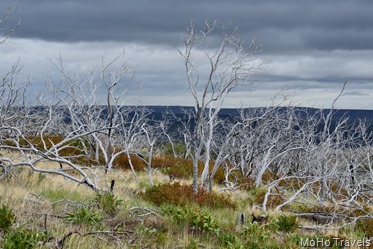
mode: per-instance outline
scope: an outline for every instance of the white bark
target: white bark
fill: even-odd
[[[195,118],[195,126],[192,137],[193,141],[193,169],[194,173],[193,180],[193,185],[194,191],[198,191],[198,161],[203,160],[203,169],[200,179],[200,185],[205,187],[208,182],[211,148],[216,127],[219,121],[218,114],[223,105],[226,98],[231,91],[239,86],[250,85],[250,77],[257,71],[258,66],[253,55],[256,51],[253,44],[245,48],[239,37],[239,33],[238,28],[229,33],[226,26],[221,26],[222,34],[222,38],[220,44],[214,48],[210,47],[210,39],[217,30],[216,22],[210,23],[206,23],[204,29],[196,30],[191,22],[185,35],[185,51],[179,51],[184,59],[189,90],[194,100]],[[199,71],[202,62],[208,67],[208,71]]]

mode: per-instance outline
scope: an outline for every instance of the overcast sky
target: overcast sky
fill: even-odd
[[[276,94],[281,91],[290,98],[294,105],[328,108],[338,94],[344,82],[348,80],[345,93],[337,103],[337,108],[373,109],[373,0],[268,0],[234,0],[230,1],[216,0],[146,0],[69,0],[19,0],[19,10],[6,24],[2,24],[0,32],[4,32],[21,18],[22,23],[14,35],[4,44],[0,45],[0,73],[4,73],[18,58],[24,67],[23,74],[29,75],[32,82],[32,92],[43,91],[46,80],[54,74],[49,59],[61,53],[67,69],[83,70],[100,64],[102,56],[109,58],[125,49],[129,64],[133,65],[134,80],[143,86],[130,94],[141,99],[141,103],[151,105],[192,105],[192,100],[186,86],[186,77],[182,59],[177,50],[183,45],[183,34],[191,19],[197,27],[207,21],[217,20],[217,24],[228,24],[232,27],[239,27],[241,39],[250,42],[254,39],[262,47],[262,51],[258,56],[258,60],[265,63],[262,70],[253,78],[254,84],[251,88],[233,92],[226,102],[226,107],[239,107],[242,103],[246,106],[267,106]],[[0,14],[14,1],[8,0],[0,0]]]

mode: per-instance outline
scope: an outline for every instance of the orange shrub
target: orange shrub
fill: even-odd
[[[276,178],[274,174],[272,174],[274,173],[268,170],[266,170],[262,176],[262,182],[265,183],[269,183],[275,180]]]
[[[126,154],[122,154],[115,158],[115,159],[113,163],[113,167],[118,169],[127,170],[131,169],[128,156]],[[131,155],[130,158],[135,171],[140,171],[145,169],[146,167],[146,163],[137,156],[135,155]]]
[[[248,190],[255,188],[255,183],[253,179],[250,176],[246,177],[241,175],[241,173],[239,173],[239,174],[236,178],[238,182],[238,183],[241,187],[241,189]],[[236,175],[234,174],[232,177],[233,177]]]
[[[23,139],[20,140],[19,143],[22,147],[23,146],[27,147],[30,143],[39,150],[44,151],[45,149],[49,149],[54,145],[60,143],[64,138],[62,135],[50,134],[46,135],[41,136],[43,137],[37,136],[31,136],[27,137],[27,141]],[[67,143],[63,145],[66,146],[70,146],[59,151],[60,156],[81,156],[83,147],[82,142],[79,140],[74,140]],[[44,147],[43,140],[45,144],[45,146]]]
[[[171,204],[183,206],[190,204],[196,204],[200,206],[205,206],[213,208],[235,208],[236,204],[232,200],[225,196],[217,194],[213,192],[207,192],[201,188],[197,193],[194,193],[192,186],[188,185],[182,185],[177,182],[173,184],[168,183],[164,184],[156,185],[149,188],[143,193],[139,195],[146,200],[154,203],[158,205],[167,204]]]
[[[192,159],[176,158],[170,155],[165,155],[161,156],[155,157],[153,159],[152,167],[161,169],[163,173],[173,176],[177,178],[187,179],[193,177],[193,163]],[[220,184],[225,181],[224,169],[221,166],[217,171],[214,177],[214,181]],[[198,164],[198,174],[201,174],[204,166],[202,160]],[[209,168],[211,173],[213,168],[214,162],[210,160]]]
[[[267,205],[268,207],[272,208],[276,207],[281,204],[285,201],[280,194],[273,193],[268,196]],[[254,199],[254,203],[257,204],[263,204],[265,197],[267,191],[263,189],[258,189],[255,194]]]
[[[355,229],[359,231],[364,233],[367,238],[371,238],[369,237],[373,236],[373,220],[372,218],[368,219],[370,218],[366,219],[358,220],[355,225]]]
[[[177,158],[174,157],[169,155],[164,155],[162,156],[158,156],[153,158],[153,160],[152,167],[160,169],[163,173],[167,174],[172,175],[177,178],[182,178],[184,179],[191,178],[193,174],[193,163],[191,159]]]

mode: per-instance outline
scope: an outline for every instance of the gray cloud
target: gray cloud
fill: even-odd
[[[369,96],[369,94],[367,93],[362,92],[358,91],[348,91],[346,92],[342,95],[347,96]]]
[[[237,91],[226,103],[233,105],[241,102],[237,98],[251,95],[249,103],[265,104],[269,96],[283,89],[300,91],[297,100],[303,99],[311,105],[321,103],[327,105],[339,90],[345,80],[349,80],[344,102],[356,107],[372,104],[368,98],[372,96],[373,82],[373,1],[367,0],[352,1],[348,0],[327,1],[323,0],[232,0],[192,0],[188,1],[176,0],[63,0],[20,0],[20,9],[7,24],[8,28],[22,18],[22,25],[13,37],[11,44],[1,45],[0,50],[1,71],[14,60],[20,58],[25,65],[25,72],[35,76],[39,84],[46,75],[50,74],[50,66],[46,59],[59,52],[63,53],[67,67],[73,69],[80,65],[87,67],[93,64],[99,64],[104,50],[108,54],[114,54],[122,48],[126,49],[130,61],[134,66],[136,78],[143,86],[140,92],[147,98],[146,103],[174,104],[189,103],[185,82],[185,75],[182,61],[176,49],[182,45],[182,35],[192,18],[196,26],[202,26],[205,21],[217,20],[218,24],[229,24],[233,27],[238,26],[243,40],[250,41],[255,38],[257,43],[262,44],[263,50],[259,59],[267,62],[264,71],[260,72],[253,80],[257,85],[248,91]],[[14,0],[2,0],[0,4],[0,12],[7,7]]]
[[[207,20],[211,21],[217,19],[222,23],[230,22],[232,26],[239,26],[245,40],[255,38],[264,45],[265,51],[279,51],[317,49],[323,50],[344,49],[372,49],[373,43],[373,31],[371,27],[373,20],[373,1],[350,1],[346,0],[330,1],[283,0],[259,1],[220,1],[212,0],[204,1],[194,0],[190,1],[170,0],[152,1],[140,0],[136,1],[122,0],[59,1],[33,0],[22,1],[18,16],[22,18],[23,22],[22,27],[16,35],[20,38],[38,38],[43,40],[72,42],[83,41],[120,41],[127,42],[160,43],[173,45],[180,44],[180,35],[185,29],[190,19],[194,19],[197,24]],[[0,8],[4,8],[9,0],[0,3]]]

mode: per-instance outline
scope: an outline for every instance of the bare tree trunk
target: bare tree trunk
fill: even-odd
[[[200,30],[195,30],[193,23],[190,24],[185,35],[185,51],[178,51],[184,59],[188,85],[189,89],[194,100],[195,118],[196,121],[192,136],[188,139],[192,139],[193,179],[193,187],[194,191],[198,191],[198,162],[203,156],[203,169],[201,175],[201,185],[208,188],[210,174],[209,169],[211,149],[214,137],[214,130],[219,121],[218,114],[223,105],[225,99],[229,93],[238,86],[250,85],[249,80],[257,68],[251,54],[256,53],[256,47],[251,44],[246,49],[239,37],[237,28],[230,33],[227,32],[227,27],[222,26],[222,34],[221,43],[215,49],[211,49],[209,45],[210,37],[213,37],[216,30],[216,22],[210,23],[206,23],[205,27]],[[209,68],[205,76],[201,78],[196,61],[204,61]],[[198,54],[202,56],[194,56]]]

